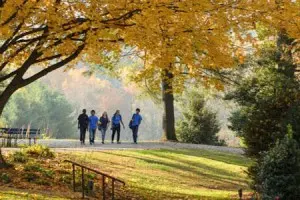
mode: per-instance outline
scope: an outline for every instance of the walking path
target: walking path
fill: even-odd
[[[50,139],[48,140],[38,140],[38,144],[41,144],[49,147],[56,151],[93,151],[110,150],[143,149],[196,149],[213,150],[238,154],[243,154],[243,149],[239,148],[228,147],[220,146],[202,145],[198,144],[191,144],[171,142],[141,142],[138,144],[134,144],[126,142],[119,144],[115,144],[107,143],[103,145],[100,141],[95,141],[95,145],[91,145],[87,144],[82,146],[79,141],[75,140],[62,140]],[[10,151],[18,148],[2,148],[3,151]]]

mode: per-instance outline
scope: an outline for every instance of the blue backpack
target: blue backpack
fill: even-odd
[[[132,119],[132,120],[130,120],[129,124],[129,128],[132,129],[133,127],[132,123],[133,124],[133,119],[135,115],[136,114],[133,114]]]

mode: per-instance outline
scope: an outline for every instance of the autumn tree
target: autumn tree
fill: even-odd
[[[118,36],[118,29],[134,25],[127,20],[134,14],[139,12],[139,9],[127,11],[122,3],[108,5],[101,1],[92,0],[88,1],[38,0],[0,0],[0,54],[1,58],[0,63],[0,82],[5,83],[5,87],[0,96],[0,113],[2,113],[4,107],[9,98],[16,90],[29,84],[44,76],[50,72],[66,65],[77,58],[83,59],[87,61],[91,59],[95,61],[101,62],[101,57],[107,52],[113,51],[118,52],[119,46],[118,41],[121,40]]]
[[[0,96],[0,114],[11,95],[18,89],[27,85],[44,76],[50,72],[64,66],[74,64],[76,60],[83,60],[87,62],[101,63],[106,61],[107,55],[118,55],[122,50],[125,44],[135,48],[146,64],[137,75],[136,81],[146,78],[154,87],[162,91],[164,106],[164,125],[165,139],[176,140],[174,125],[174,91],[181,90],[185,80],[195,77],[209,83],[213,83],[220,87],[219,82],[214,79],[208,79],[220,69],[233,66],[235,54],[239,58],[242,51],[235,48],[234,40],[245,41],[245,30],[253,29],[254,22],[260,21],[278,29],[285,28],[286,32],[294,38],[299,38],[299,2],[291,1],[214,1],[208,0],[182,1],[176,0],[146,1],[142,0],[136,1],[121,0],[117,1],[95,0],[76,1],[58,0],[0,0],[0,83],[4,83],[5,87]]]
[[[135,71],[134,81],[137,81],[143,84],[153,92],[162,92],[162,100],[164,108],[163,124],[164,126],[164,138],[168,140],[176,140],[174,125],[174,93],[183,91],[186,80],[194,79],[208,84],[212,84],[221,90],[223,81],[228,78],[224,74],[227,68],[232,67],[236,61],[243,62],[243,57],[246,53],[244,48],[246,44],[254,41],[251,33],[246,31],[255,29],[256,22],[262,23],[274,30],[285,27],[288,33],[295,36],[295,38],[299,37],[299,24],[297,12],[295,8],[299,8],[299,4],[291,1],[283,1],[278,4],[277,1],[261,1],[257,2],[243,1],[206,1],[162,1],[154,3],[148,3],[147,8],[142,8],[142,15],[134,15],[133,19],[137,24],[137,26],[128,27],[125,33],[126,43],[138,49],[141,53],[139,56],[144,60],[144,65]]]

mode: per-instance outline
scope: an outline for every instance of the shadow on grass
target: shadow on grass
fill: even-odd
[[[181,192],[173,192],[175,191],[169,192],[164,192],[147,188],[145,187],[137,186],[135,186],[131,188],[130,187],[131,191],[130,192],[134,193],[139,196],[146,200],[161,199],[167,199],[178,200],[187,199],[191,200],[192,199],[211,200],[222,200],[237,199],[238,195],[231,195],[227,197],[214,197],[213,195],[209,195],[201,194],[200,191],[196,194],[192,194]],[[215,191],[211,190],[212,193]]]
[[[170,153],[186,155],[190,156],[194,156],[198,158],[201,157],[216,161],[222,162],[228,164],[236,165],[246,167],[250,166],[251,160],[241,155],[234,154],[222,152],[220,152],[212,150],[192,149],[181,149],[173,150],[165,149],[161,149],[156,151],[157,152],[165,153],[170,154]],[[138,153],[143,154],[151,154],[152,152],[153,151],[144,150],[143,151],[139,151]]]
[[[226,182],[226,188],[235,188],[243,184],[246,184],[246,181],[240,178],[233,178],[231,173],[225,170],[213,167],[209,165],[201,164],[197,163],[197,165],[193,164],[191,165],[195,167],[187,166],[183,166],[188,164],[187,163],[186,161],[178,158],[174,159],[162,156],[164,159],[168,159],[173,162],[175,161],[181,163],[179,164],[171,163],[163,161],[154,160],[154,157],[153,159],[136,156],[119,154],[111,152],[101,152],[103,153],[118,156],[126,157],[135,159],[140,160],[149,164],[154,164],[168,167],[167,169],[165,168],[158,168],[161,170],[167,171],[173,173],[177,169],[185,172],[189,172],[193,174],[192,176],[183,175],[183,174],[176,176],[180,176],[184,178],[193,179],[195,178],[194,175],[198,176],[202,176],[208,179],[210,179],[216,181],[225,186],[224,182],[225,184]],[[228,174],[226,175],[230,177],[224,177],[217,175],[213,175],[217,173],[218,174]],[[203,170],[209,171],[212,173],[205,173],[198,171],[202,169]],[[205,187],[209,189],[211,189],[211,187],[200,185],[199,186]],[[199,169],[194,169],[197,168]]]
[[[223,163],[238,166],[243,167],[245,167],[240,165],[227,162],[222,162],[224,161],[214,159],[210,157],[208,157],[202,156],[202,154],[197,156],[195,155],[190,155],[180,151],[181,152],[175,151],[159,151],[161,152],[155,151],[150,151],[146,153],[142,153],[143,155],[147,155],[154,156],[172,161],[177,160],[175,161],[179,162],[194,166],[197,166],[204,169],[211,169],[216,170],[217,173],[220,173],[226,176],[231,176],[233,175],[231,171],[226,169],[216,168],[218,167],[213,167],[210,165],[203,163],[200,164],[199,162],[190,160],[191,159],[182,159],[182,157],[187,156],[192,156],[198,159],[198,158],[202,158],[209,159],[209,160]],[[227,160],[230,159],[229,157]]]
[[[212,178],[213,176],[215,180],[216,177],[223,179],[220,181],[224,182],[226,179],[226,182],[233,184],[238,185],[241,183],[247,184],[245,183],[247,183],[243,177],[238,177],[236,176],[233,180],[232,176],[236,175],[236,173],[225,169],[221,169],[219,168],[213,167],[210,165],[204,163],[200,163],[196,161],[186,160],[188,159],[182,159],[181,157],[185,156],[187,154],[176,154],[176,156],[168,154],[168,155],[153,151],[149,152],[146,154],[148,155],[154,156],[165,159],[172,161],[176,160],[176,162],[185,163],[183,164],[190,165],[188,168],[192,168],[190,166],[194,167],[195,168],[203,169],[207,171],[210,171],[215,174],[222,174],[222,176],[212,175],[211,176]],[[239,182],[239,184],[232,182],[231,182],[227,180],[235,181]],[[217,160],[214,159],[209,159],[215,161]],[[205,175],[208,175],[206,172]],[[217,161],[219,162],[221,162],[222,161]],[[199,157],[200,156],[196,157],[199,158]]]

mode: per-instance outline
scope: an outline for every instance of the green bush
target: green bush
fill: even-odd
[[[29,182],[36,182],[39,178],[39,176],[33,172],[28,172],[24,173],[24,179]]]
[[[11,181],[11,180],[10,176],[6,173],[1,173],[0,178],[1,178],[1,182],[5,184],[12,182]]]
[[[27,163],[24,167],[24,171],[29,171],[38,172],[42,171],[42,169],[40,165],[40,164],[33,162],[29,162],[31,163]]]
[[[256,165],[257,171],[257,178],[256,176],[255,181],[257,191],[261,194],[262,199],[267,200],[274,200],[277,196],[281,199],[300,199],[300,153],[299,146],[296,140],[292,138],[291,134],[287,134],[282,141],[276,143],[275,147],[268,152],[263,154],[261,161]]]
[[[28,160],[28,156],[22,151],[18,151],[14,152],[12,155],[11,153],[10,159],[14,162],[22,163],[26,163]]]
[[[54,158],[54,152],[51,151],[50,148],[46,147],[42,145],[31,145],[33,146],[29,146],[23,149],[25,153],[29,156],[37,157],[42,158]]]
[[[33,172],[39,172],[42,176],[50,178],[52,178],[54,174],[54,171],[53,170],[49,170],[45,169],[38,163],[34,162],[29,162],[31,163],[27,163],[24,167],[24,171]]]
[[[182,119],[177,122],[176,127],[176,131],[178,135],[180,140],[187,143],[204,144],[217,145],[221,145],[216,134],[218,133],[220,129],[216,114],[206,107],[205,102],[205,96],[195,89],[183,93],[185,94],[180,99],[180,110],[182,114]],[[223,140],[222,145],[226,144]]]

